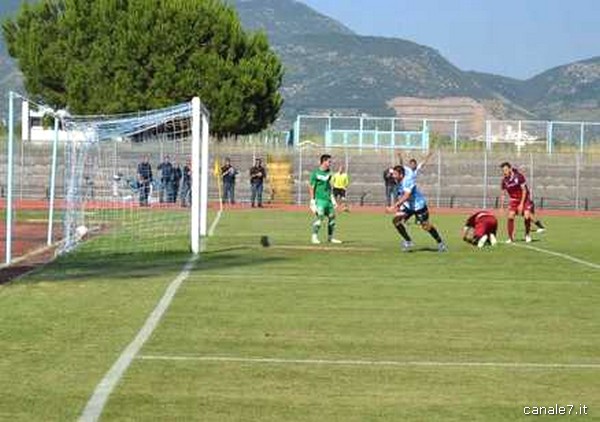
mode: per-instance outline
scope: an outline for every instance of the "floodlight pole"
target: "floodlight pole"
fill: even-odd
[[[5,260],[5,264],[10,264],[12,252],[12,219],[13,197],[13,154],[14,132],[14,106],[13,104],[15,95],[13,91],[9,91],[9,109],[8,142],[7,187],[6,218],[6,240],[5,251],[6,255]]]
[[[52,155],[52,162],[51,173],[50,186],[49,209],[47,243],[48,246],[52,245],[53,229],[54,212],[55,196],[56,174],[57,160],[57,155],[59,135],[59,119],[55,114],[54,119],[54,135]]]

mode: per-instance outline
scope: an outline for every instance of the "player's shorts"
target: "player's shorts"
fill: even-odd
[[[413,215],[417,223],[421,225],[428,223],[429,219],[429,213],[426,205],[425,207],[418,210],[414,210],[410,208],[405,207],[401,207],[401,208],[398,214],[402,216],[405,221],[408,221]]]
[[[335,198],[346,198],[346,189],[338,188],[333,188],[332,192]]]
[[[474,230],[474,238],[477,240],[486,235],[493,234],[495,235],[497,231],[498,223],[496,218],[492,216],[483,217],[478,220],[475,225]]]
[[[511,200],[509,204],[509,211],[518,214],[518,210],[520,202],[519,200]],[[524,203],[523,210],[524,211],[528,211],[532,213],[534,212],[534,205],[533,203],[530,199],[526,199]]]
[[[316,215],[319,217],[331,217],[335,216],[335,209],[332,202],[329,200],[316,200],[316,206],[317,210]]]

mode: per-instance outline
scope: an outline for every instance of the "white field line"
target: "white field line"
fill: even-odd
[[[554,256],[562,258],[594,269],[600,270],[600,264],[598,264],[580,259],[566,254],[557,252],[528,245],[513,244],[518,247],[527,249]]]
[[[144,344],[152,334],[166,311],[180,286],[188,277],[197,259],[197,255],[193,255],[185,265],[181,273],[173,280],[156,306],[134,339],[124,350],[116,361],[96,387],[93,394],[87,403],[85,408],[79,419],[81,421],[97,421],[99,418],[110,395]]]
[[[217,281],[224,280],[246,281],[253,284],[274,283],[299,283],[304,285],[317,283],[319,284],[338,285],[339,283],[328,276],[310,276],[308,282],[304,274],[280,274],[276,275],[268,274],[252,274],[244,273],[222,274],[215,273],[213,274],[204,274],[204,279]],[[501,278],[481,278],[479,279],[439,279],[435,280],[429,279],[420,279],[402,280],[403,285],[412,284],[432,284],[436,283],[449,284],[475,284],[480,283],[484,284],[517,285],[530,284],[553,285],[587,285],[591,283],[589,280],[573,280],[569,279],[559,280],[521,280]],[[370,276],[354,276],[344,275],[344,281],[358,281],[371,282]]]
[[[221,218],[223,212],[222,205],[221,206],[213,222],[210,227],[208,232],[208,236],[211,237],[213,236],[217,226]]]
[[[173,361],[196,362],[213,362],[236,363],[293,365],[309,365],[340,366],[379,366],[402,367],[473,367],[494,368],[539,369],[600,369],[600,363],[538,363],[516,362],[461,362],[439,361],[389,361],[367,360],[341,360],[307,359],[263,358],[239,357],[211,356],[171,356],[141,355],[136,359],[150,361]]]
[[[79,421],[85,422],[98,420],[107,402],[110,395],[122,377],[145,343],[150,337],[158,325],[161,319],[167,310],[181,285],[188,278],[193,267],[199,256],[194,254],[185,265],[182,271],[170,284],[162,297],[134,339],[124,350],[116,361],[96,387],[93,393],[79,419]],[[210,229],[213,234],[220,219],[221,212],[219,212]]]

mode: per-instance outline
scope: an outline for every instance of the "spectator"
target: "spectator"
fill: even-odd
[[[344,165],[340,165],[337,172],[332,176],[331,181],[333,189],[333,195],[336,200],[339,204],[343,204],[343,211],[349,212],[349,209],[346,196],[348,187],[350,182],[349,177],[345,169]]]
[[[158,165],[158,170],[161,171],[160,200],[159,198],[160,203],[168,202],[172,202],[173,190],[173,186],[172,182],[173,178],[173,167],[170,162],[170,158],[167,154],[164,158],[162,163]]]
[[[191,206],[191,161],[188,159],[183,169],[182,175],[181,194],[180,199],[181,197],[181,204],[183,207],[187,207]]]
[[[264,184],[264,180],[267,174],[265,169],[262,165],[262,161],[260,158],[256,158],[254,166],[250,170],[251,196],[251,204],[253,208],[255,207],[257,202],[259,208],[263,208],[262,202],[263,188]]]
[[[177,202],[178,192],[179,194],[180,185],[182,177],[182,170],[179,164],[176,162],[173,168],[173,175],[171,183],[172,183],[172,198],[167,202],[175,203]]]
[[[152,169],[151,165],[149,162],[149,158],[146,154],[138,165],[137,170],[138,180],[139,202],[140,206],[148,206],[149,204],[148,199],[150,190],[150,186],[153,180]]]
[[[385,186],[386,207],[390,207],[392,203],[396,201],[397,197],[396,185],[396,181],[393,175],[393,167],[388,167],[383,173],[383,178]]]
[[[225,158],[225,165],[221,167],[221,173],[223,185],[223,202],[226,203],[235,204],[235,183],[238,172],[231,164],[230,158]]]

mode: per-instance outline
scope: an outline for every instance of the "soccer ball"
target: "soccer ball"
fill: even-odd
[[[86,236],[88,232],[88,228],[86,226],[82,225],[81,225],[76,228],[76,233],[78,238],[81,239]]]

